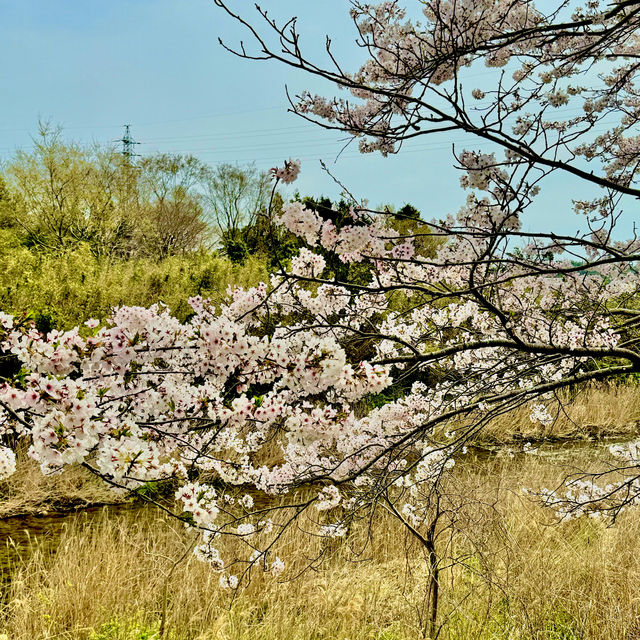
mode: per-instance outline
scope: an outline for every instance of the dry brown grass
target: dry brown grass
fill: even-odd
[[[158,631],[165,578],[173,563],[183,552],[186,539],[182,529],[158,515],[146,513],[135,520],[103,514],[97,520],[83,522],[80,518],[63,536],[56,554],[49,557],[37,550],[27,562],[16,567],[6,612],[5,630],[12,640],[39,638],[83,638],[92,637],[119,638],[142,638],[139,629]],[[190,555],[171,577],[168,622],[175,638],[325,638],[358,632],[357,637],[374,637],[378,630],[398,626],[405,605],[396,579],[379,579],[386,574],[393,576],[400,567],[398,558],[371,572],[371,562],[356,568],[337,558],[320,573],[312,572],[287,584],[280,584],[257,573],[249,588],[232,601],[230,593],[219,588],[219,576]],[[301,536],[287,545],[308,543]],[[300,553],[293,565],[304,562]]]
[[[563,439],[577,439],[633,436],[640,433],[640,385],[610,384],[591,384],[584,388],[572,398],[566,391],[558,395],[560,402],[550,404],[550,412],[555,421],[548,427],[543,427],[538,423],[534,423],[529,419],[530,409],[525,405],[513,411],[498,417],[481,432],[481,439],[507,442],[520,439],[539,440],[552,438]]]
[[[53,511],[63,511],[82,508],[98,504],[109,504],[119,500],[107,486],[88,471],[80,467],[67,468],[62,474],[44,476],[36,462],[27,457],[25,451],[19,451],[16,472],[6,480],[0,482],[0,519],[24,514],[41,514]]]
[[[441,621],[448,620],[439,637],[443,639],[630,640],[628,634],[640,610],[640,556],[636,551],[640,530],[640,512],[629,512],[612,528],[591,519],[551,525],[550,514],[522,495],[521,486],[539,487],[557,482],[570,458],[545,459],[527,455],[514,460],[497,457],[460,464],[452,489],[469,505],[460,512],[452,549],[467,558],[441,574]],[[378,514],[372,543],[365,553],[354,558],[345,547],[336,548],[319,568],[290,581],[322,544],[296,531],[283,541],[279,553],[290,562],[280,582],[259,572],[234,601],[218,585],[218,576],[189,555],[169,579],[168,636],[175,640],[198,639],[244,640],[347,639],[407,640],[422,637],[421,618],[427,573],[422,551],[388,515]],[[43,638],[110,640],[138,640],[157,638],[166,576],[174,561],[182,554],[189,539],[183,528],[154,511],[142,510],[135,517],[104,512],[97,516],[78,516],[62,536],[56,554],[37,549],[15,565],[0,628],[12,640]],[[365,537],[364,527],[356,527],[348,540],[355,548]]]

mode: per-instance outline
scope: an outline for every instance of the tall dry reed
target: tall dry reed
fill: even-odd
[[[424,550],[387,512],[377,512],[372,533],[362,522],[352,530],[346,545],[329,547],[323,563],[297,575],[322,550],[322,543],[295,529],[282,540],[278,551],[290,564],[279,580],[256,571],[250,584],[235,596],[219,587],[219,576],[189,555],[175,567],[191,540],[180,524],[146,508],[134,514],[119,515],[107,510],[96,516],[77,516],[64,532],[55,553],[37,548],[14,563],[13,578],[7,590],[0,628],[12,640],[46,638],[108,640],[137,640],[158,638],[164,609],[166,637],[177,640],[218,638],[226,640],[361,639],[395,640],[424,638],[427,574]],[[640,512],[629,511],[612,527],[591,519],[555,524],[550,514],[521,492],[522,485],[534,488],[556,484],[569,462],[569,456],[546,459],[535,456],[472,458],[459,466],[450,488],[452,501],[461,500],[454,529],[443,528],[438,543],[442,557],[440,622],[440,639],[628,640],[640,608],[640,557],[636,552],[640,526]],[[583,462],[594,453],[582,451]]]

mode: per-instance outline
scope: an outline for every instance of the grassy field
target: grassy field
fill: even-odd
[[[0,628],[11,640],[40,638],[108,640],[150,640],[154,638],[248,640],[356,640],[363,639],[392,640],[424,638],[427,565],[423,550],[387,512],[377,512],[373,531],[362,524],[353,529],[344,545],[327,548],[322,565],[302,571],[322,549],[323,542],[295,530],[281,542],[277,553],[288,560],[287,570],[277,580],[258,571],[236,597],[218,586],[219,576],[189,554],[179,562],[192,539],[180,524],[150,508],[122,514],[108,508],[96,514],[78,514],[65,525],[55,553],[35,540],[11,559],[11,582],[6,588]],[[640,511],[627,512],[614,526],[588,519],[555,524],[548,512],[522,493],[521,487],[551,486],[559,481],[568,464],[588,464],[603,453],[603,448],[568,448],[551,457],[523,455],[470,458],[458,467],[450,491],[461,503],[454,528],[443,530],[439,543],[443,569],[440,578],[439,639],[632,640],[636,616],[640,614],[640,557],[636,551],[640,527]]]
[[[530,440],[581,440],[594,438],[621,437],[632,437],[640,432],[640,384],[590,384],[571,396],[566,392],[560,392],[558,397],[561,402],[550,412],[555,421],[547,428],[529,420],[530,408],[526,405],[496,418],[480,434],[480,441],[504,444],[515,441]]]

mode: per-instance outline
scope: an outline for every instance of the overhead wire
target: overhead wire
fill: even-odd
[[[135,126],[154,126],[160,124],[166,124],[176,122],[184,122],[202,119],[208,119],[254,113],[286,109],[290,105],[285,105],[281,104],[263,108],[242,110],[237,110],[207,114],[203,115],[172,119],[152,121],[134,121]],[[62,126],[63,130],[94,129],[121,129],[123,125],[119,124],[107,125],[103,124],[99,125],[80,125]],[[28,132],[32,132],[34,128],[0,128],[0,133],[5,132],[17,132],[21,131]]]

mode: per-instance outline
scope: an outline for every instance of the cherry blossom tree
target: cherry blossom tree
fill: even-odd
[[[258,566],[279,575],[287,566],[277,555],[277,540],[301,520],[312,536],[346,538],[353,522],[384,504],[430,551],[432,608],[427,632],[436,632],[438,577],[433,535],[441,505],[441,486],[473,437],[496,417],[526,403],[535,422],[551,424],[559,389],[640,373],[637,236],[621,240],[617,227],[622,207],[638,195],[634,127],[640,112],[634,85],[639,2],[591,3],[581,9],[565,2],[546,15],[524,0],[419,2],[423,23],[412,22],[396,2],[351,5],[359,42],[370,58],[359,70],[348,74],[333,56],[327,70],[304,57],[294,20],[280,26],[259,9],[265,33],[229,8],[230,2],[214,1],[248,28],[258,49],[239,48],[243,57],[275,59],[323,77],[352,92],[352,102],[303,94],[293,108],[301,115],[359,138],[362,152],[396,153],[410,137],[460,130],[494,143],[495,151],[464,150],[454,155],[468,197],[455,217],[414,222],[401,233],[387,211],[375,211],[352,197],[348,219],[328,219],[299,202],[288,203],[271,221],[299,237],[305,246],[266,283],[256,288],[230,290],[227,303],[217,308],[202,298],[192,298],[193,318],[182,324],[164,306],[117,308],[102,328],[94,320],[72,331],[41,334],[25,320],[1,315],[0,349],[14,364],[6,367],[0,398],[4,435],[24,439],[46,474],[81,463],[118,490],[135,490],[148,482],[175,481],[179,517],[203,534],[195,553],[221,573],[221,585],[236,589]],[[614,514],[640,497],[637,444],[619,450],[625,475],[602,485],[583,478],[580,488],[544,496],[566,514],[609,509]],[[575,234],[525,231],[521,220],[549,175],[563,172],[578,181],[574,210],[584,218],[584,230]],[[496,70],[493,86],[466,92],[465,73],[480,62]],[[276,183],[294,181],[301,167],[291,159],[271,172]],[[15,469],[15,454],[5,446],[0,457],[0,471],[4,477]],[[579,103],[580,114],[557,120],[560,106]],[[223,535],[238,542],[232,555],[224,555]],[[339,270],[330,267],[336,261],[358,271]]]
[[[366,63],[352,72],[335,56],[329,36],[326,41],[326,63],[307,57],[295,18],[279,24],[257,5],[256,21],[234,10],[230,1],[213,1],[246,28],[252,44],[222,45],[248,60],[274,60],[325,80],[350,94],[350,98],[317,95],[304,91],[290,100],[292,112],[325,128],[344,132],[358,142],[362,153],[399,154],[404,143],[421,137],[464,133],[490,150],[453,149],[453,160],[462,173],[460,183],[469,195],[456,217],[422,222],[422,230],[385,240],[395,244],[388,256],[367,246],[364,252],[351,252],[353,238],[363,230],[345,228],[328,241],[333,229],[323,226],[321,244],[329,245],[346,260],[376,259],[377,282],[361,294],[384,293],[389,297],[400,292],[416,301],[412,307],[389,315],[373,334],[380,342],[377,362],[412,371],[439,368],[447,398],[463,399],[466,416],[473,412],[468,400],[490,396],[508,404],[521,399],[501,397],[519,388],[530,400],[539,391],[539,401],[530,402],[532,421],[552,423],[549,398],[559,387],[638,373],[638,262],[640,245],[635,228],[619,229],[624,209],[635,211],[638,195],[638,124],[640,104],[635,83],[640,42],[640,2],[633,0],[537,3],[527,0],[427,0],[419,2],[349,2],[356,44],[366,55]],[[620,509],[638,500],[638,447],[635,443],[610,450],[621,461],[597,476],[577,474],[568,494],[547,493],[546,500],[566,516],[584,513],[617,515]],[[573,234],[526,232],[521,221],[536,208],[536,196],[552,176],[561,176],[576,195],[571,199],[582,229]],[[443,239],[436,258],[416,255],[414,246],[424,236]],[[506,408],[482,401],[477,428]],[[294,222],[307,240],[313,223],[307,212]],[[385,215],[354,204],[359,212],[368,214],[367,231],[380,224],[373,219]],[[446,315],[437,328],[430,322]]]

